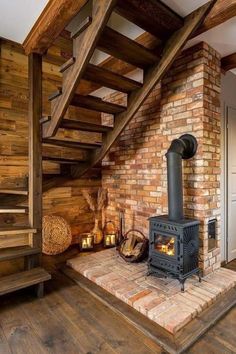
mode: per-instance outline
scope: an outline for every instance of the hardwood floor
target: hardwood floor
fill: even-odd
[[[236,271],[236,259],[226,265],[226,268],[230,269],[234,271]]]
[[[22,291],[6,296],[1,297],[0,310],[0,354],[14,353],[18,354],[64,353],[73,354],[93,354],[97,353],[116,354],[127,354],[164,353],[158,345],[138,331],[130,324],[123,320],[116,314],[66,277],[58,269],[65,259],[73,257],[77,252],[76,248],[72,248],[61,256],[43,258],[44,267],[53,273],[53,280],[46,284],[46,293],[44,299],[38,299],[28,290]],[[215,354],[230,353],[236,353],[236,308],[234,308],[193,346],[187,353]],[[20,262],[13,264],[5,263],[3,274],[17,266],[21,266]],[[236,261],[228,265],[228,268],[236,270]]]

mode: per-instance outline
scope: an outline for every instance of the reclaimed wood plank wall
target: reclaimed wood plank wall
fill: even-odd
[[[27,57],[20,46],[12,42],[8,41],[2,39],[0,43],[0,184],[1,188],[26,187],[28,175],[28,62]],[[66,185],[49,191],[44,194],[43,203],[43,210],[44,214],[50,214],[61,215],[70,223],[75,240],[78,233],[89,231],[93,226],[93,216],[82,196],[81,191],[83,187],[90,188],[94,194],[101,185],[100,176],[96,178],[90,179],[81,179],[68,182]],[[50,105],[48,98],[61,84],[61,75],[59,71],[59,66],[68,59],[68,56],[71,52],[71,45],[70,41],[60,36],[53,46],[49,49],[48,53],[43,62],[43,115],[48,115],[50,110]],[[45,145],[43,147],[43,154],[47,156],[80,159],[84,158],[84,152],[78,150]],[[98,141],[101,139],[101,135],[75,131],[66,131],[61,129],[57,136],[61,139],[77,139],[85,142]],[[43,161],[43,172],[52,175],[56,175],[60,173],[60,166],[57,164]],[[0,223],[20,224],[25,222],[25,216],[16,217],[14,216],[7,217],[1,216]],[[85,121],[92,121],[95,123],[100,123],[100,117],[99,115],[84,111],[83,116]],[[81,109],[70,108],[67,113],[67,118],[78,119],[78,114],[81,120]]]

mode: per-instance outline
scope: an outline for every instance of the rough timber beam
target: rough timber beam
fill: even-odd
[[[24,41],[23,46],[27,55],[33,52],[35,53],[44,54],[54,41],[60,34],[71,20],[81,9],[89,0],[49,0],[49,1],[42,13],[36,22],[28,35]]]
[[[197,36],[223,23],[236,16],[236,0],[217,0],[215,4],[203,23],[202,24],[197,30],[193,33],[192,38]]]
[[[49,137],[54,136],[60,123],[60,122],[64,116],[71,101],[75,93],[80,80],[83,75],[87,65],[92,56],[94,50],[102,32],[108,21],[116,3],[116,0],[93,0],[92,18],[93,18],[92,22],[88,28],[76,38],[75,49],[75,55],[76,59],[74,64],[67,71],[66,77],[63,82],[62,94],[53,101],[52,109],[51,120],[43,125],[43,137]]]
[[[231,54],[222,58],[221,61],[221,67],[224,73],[225,72],[226,72],[235,68],[236,68],[236,53],[232,53],[234,54]]]
[[[215,1],[210,1],[186,17],[183,27],[172,35],[170,39],[166,43],[161,60],[147,71],[142,89],[135,91],[130,95],[128,109],[124,112],[116,115],[114,129],[104,137],[102,148],[95,150],[89,162],[85,166],[79,167],[73,166],[71,169],[73,177],[77,177],[83,175],[87,170],[101,161],[122,132],[141,106],[149,94],[165,74],[191,35],[201,23],[212,7]]]
[[[48,49],[65,27],[87,2],[89,0],[49,0],[49,2],[42,13],[25,40],[23,44],[26,54],[33,52],[41,54],[45,53],[47,49]],[[203,23],[196,32],[191,35],[194,37],[205,32],[214,27],[219,25],[236,16],[236,0],[218,0]]]

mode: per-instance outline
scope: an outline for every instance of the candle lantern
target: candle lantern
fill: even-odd
[[[103,231],[104,245],[105,248],[114,247],[116,246],[117,242],[117,230],[114,223],[111,221],[107,221],[105,224]]]
[[[90,233],[83,233],[82,235],[81,233],[80,250],[82,251],[86,251],[93,250],[94,246],[94,236]]]

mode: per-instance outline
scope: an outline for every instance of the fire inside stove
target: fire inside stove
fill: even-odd
[[[175,254],[175,238],[161,235],[157,235],[155,238],[155,247],[154,245],[155,250],[161,253],[165,254],[169,256],[174,256]]]

